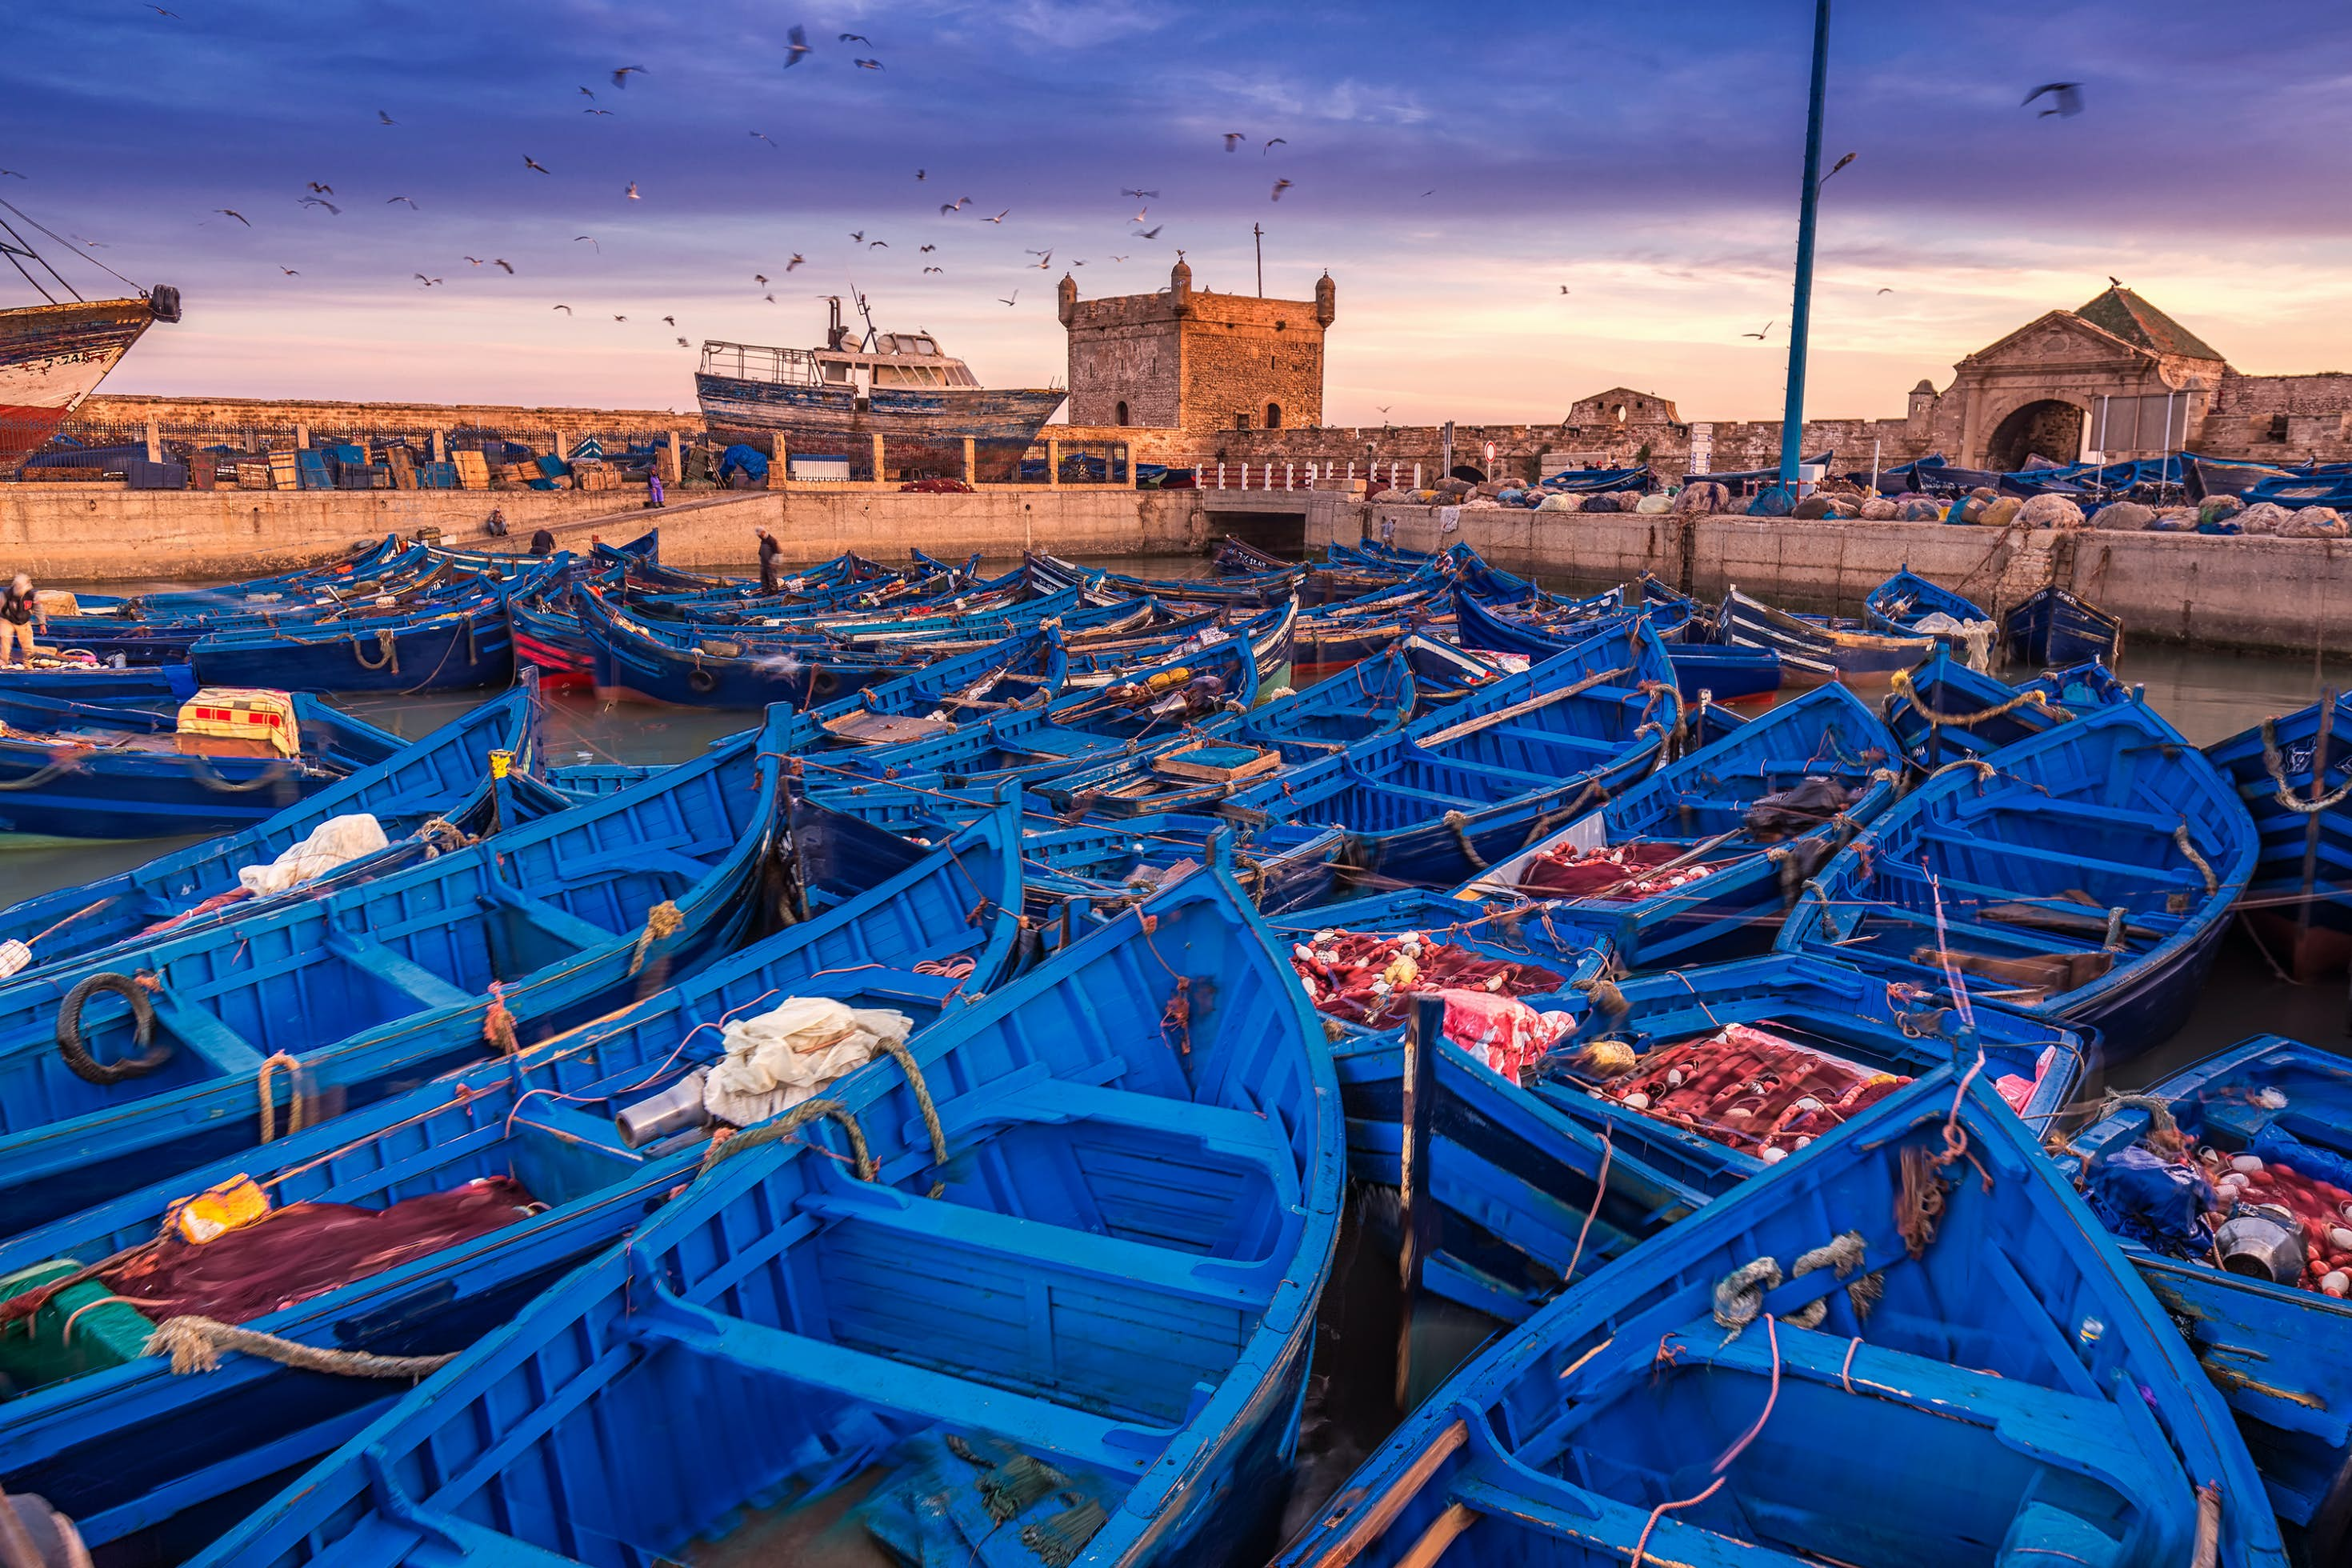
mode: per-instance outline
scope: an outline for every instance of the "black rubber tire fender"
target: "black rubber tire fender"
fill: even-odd
[[[699,694],[709,694],[717,689],[719,682],[716,675],[706,668],[697,667],[688,674],[687,682],[690,689]]]
[[[139,980],[119,973],[100,972],[85,977],[71,988],[61,1003],[57,1022],[58,1052],[70,1070],[83,1081],[106,1087],[152,1073],[172,1058],[172,1047],[153,1043],[154,1005]],[[89,1054],[81,1036],[81,1016],[89,997],[103,991],[122,996],[131,1007],[139,1055],[110,1063],[100,1063]]]

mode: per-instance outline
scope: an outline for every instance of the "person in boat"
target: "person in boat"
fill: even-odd
[[[535,557],[551,556],[555,549],[555,538],[548,528],[541,526],[533,532],[529,546],[529,553]]]
[[[0,668],[7,665],[11,652],[21,646],[23,665],[29,669],[37,648],[33,637],[36,621],[45,632],[47,623],[29,575],[19,573],[0,596]]]
[[[771,595],[781,592],[781,547],[770,531],[761,528],[755,530],[759,542],[758,554],[761,589],[762,594]]]
[[[648,474],[648,496],[646,504],[647,508],[661,508],[666,505],[662,479],[657,470]]]

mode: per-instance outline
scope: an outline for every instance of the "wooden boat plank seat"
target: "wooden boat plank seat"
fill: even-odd
[[[1354,782],[1356,787],[1376,792],[1384,797],[1402,803],[1425,803],[1431,809],[1430,814],[1451,810],[1477,810],[1492,805],[1493,801],[1424,790],[1360,776]],[[1320,821],[1318,817],[1307,816],[1305,820]]]
[[[495,906],[509,910],[554,939],[582,951],[613,942],[617,934],[549,902],[496,882],[481,901],[486,908]]]
[[[2056,914],[2080,913],[2085,936],[2098,931],[2106,918],[2107,907],[2078,903],[2054,896],[2025,893],[2014,889],[1972,881],[1939,873],[1935,879],[1949,901],[1954,894],[1980,897],[2006,904],[2045,906]],[[2184,917],[2158,910],[2128,910],[2126,930],[2134,926],[2169,932],[2183,924]],[[1929,875],[1920,868],[1894,860],[1882,860],[1877,867],[1877,875],[1891,880],[1910,883],[1916,889],[1927,889]]]
[[[1564,783],[1559,775],[1536,773],[1516,768],[1466,760],[1430,752],[1419,759],[1419,766],[1409,761],[1391,773],[1378,768],[1351,771],[1371,786],[1384,789],[1412,787],[1392,782],[1396,777],[1408,776],[1423,770],[1439,779],[1485,786],[1487,792],[1477,798],[1480,805]]]
[[[1169,1432],[1105,1417],[782,1329],[750,1322],[685,1301],[665,1286],[656,1286],[650,1301],[632,1313],[622,1327],[643,1342],[668,1343],[834,1394],[849,1400],[919,1414],[954,1429],[982,1431],[1003,1437],[1033,1454],[1060,1458],[1119,1474],[1140,1475],[1164,1449]]]
[[[1530,748],[1564,751],[1590,756],[1600,762],[1613,761],[1622,752],[1624,743],[1601,740],[1541,726],[1505,721],[1461,738],[1465,742],[1475,738]],[[1433,753],[1452,757],[1456,742],[1443,742],[1430,747]]]
[[[2185,863],[2177,870],[2105,860],[2054,849],[1981,837],[1939,823],[1925,828],[1921,836],[1928,841],[1948,845],[1957,849],[2021,860],[2030,864],[2074,867],[2123,879],[2142,881],[2162,889],[2203,889],[2203,878]]]
[[[1276,1122],[1243,1110],[1101,1087],[1071,1078],[1055,1078],[1039,1063],[1004,1076],[987,1089],[941,1102],[938,1108],[951,1150],[988,1126],[1008,1123],[1060,1123],[1087,1121],[1142,1128],[1196,1140],[1203,1149],[1263,1171],[1279,1202],[1286,1205],[1299,1201],[1295,1159]]]
[[[415,997],[424,1007],[434,1008],[470,1005],[476,996],[368,937],[342,930],[331,930],[324,943],[326,951],[396,991]],[[602,941],[612,941],[610,933],[600,933]]]
[[[250,1076],[258,1071],[266,1054],[199,1005],[176,997],[168,988],[151,994],[158,1024],[181,1044],[204,1059],[212,1071],[226,1077]]]
[[[2019,813],[2030,817],[2057,817],[2101,827],[2134,826],[2169,840],[2178,826],[2179,819],[2122,806],[2111,806],[2068,799],[2034,789],[2012,786],[1992,791],[1980,797],[1963,797],[1957,805],[1958,815],[1967,817]]]

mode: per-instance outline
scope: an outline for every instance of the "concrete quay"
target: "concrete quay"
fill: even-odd
[[[1733,585],[1789,606],[1854,613],[1869,589],[1904,564],[1999,612],[2049,583],[2069,588],[2123,616],[2129,636],[2280,653],[2352,650],[2352,542],[2273,537],[1973,529],[1942,524],[1570,513],[1366,503],[1343,491],[1136,490],[1115,486],[989,486],[967,494],[911,493],[883,486],[803,484],[754,491],[681,492],[660,512],[640,510],[637,491],[131,491],[114,485],[0,485],[0,567],[59,585],[247,576],[333,558],[359,542],[435,526],[449,544],[521,551],[535,528],[548,526],[566,547],[622,541],[658,522],[665,560],[686,566],[726,566],[751,558],[753,528],[768,527],[797,564],[850,550],[891,562],[918,548],[940,556],[1003,558],[1034,549],[1090,559],[1197,552],[1228,531],[1280,552],[1374,535],[1422,550],[1464,541],[1506,570],[1601,585],[1648,573],[1706,598]],[[504,540],[491,540],[480,526],[494,504],[510,525]]]

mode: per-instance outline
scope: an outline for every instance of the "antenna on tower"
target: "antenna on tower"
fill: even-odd
[[[1263,272],[1263,258],[1262,245],[1263,230],[1260,225],[1254,221],[1253,226],[1254,247],[1256,258],[1257,295],[1261,298],[1265,297]]]

